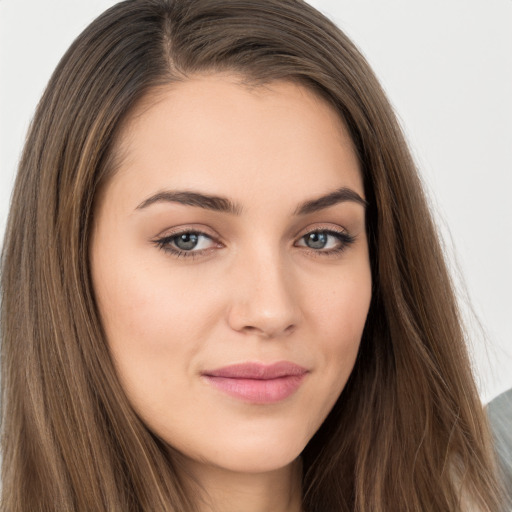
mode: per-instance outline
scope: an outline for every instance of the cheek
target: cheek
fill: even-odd
[[[310,321],[316,332],[317,349],[324,365],[324,376],[325,393],[329,398],[327,402],[332,406],[341,392],[354,366],[368,312],[371,299],[371,275],[368,267],[364,266],[357,272],[353,272],[348,275],[336,280],[332,279],[330,288],[325,289],[311,298],[310,315]]]
[[[310,297],[310,313],[312,321],[319,331],[323,331],[327,334],[324,339],[329,340],[328,347],[332,350],[342,351],[354,345],[358,346],[369,308],[371,297],[371,274],[368,266],[362,264],[360,268],[345,274],[326,282],[326,286],[321,289],[314,295]]]
[[[185,344],[178,341],[183,336],[190,339],[200,339],[200,334],[207,326],[209,315],[202,309],[216,301],[210,299],[208,290],[186,289],[187,282],[178,276],[138,266],[135,272],[130,271],[131,265],[120,264],[112,273],[98,280],[96,288],[100,310],[110,344],[114,346],[121,344],[126,345],[133,341],[133,348],[140,346],[141,350],[151,349],[174,350]]]
[[[102,264],[93,265],[93,278],[97,300],[110,350],[120,378],[129,395],[135,394],[138,388],[147,389],[169,383],[173,375],[181,374],[181,370],[200,350],[210,331],[213,320],[212,310],[218,302],[209,289],[191,286],[189,276],[171,271],[163,258],[163,264],[150,259],[150,265],[142,257],[137,259],[135,251],[126,253],[116,250],[116,246],[127,246],[122,244],[105,245],[95,261]]]
[[[135,273],[132,268],[137,262],[122,261],[118,259],[116,267],[107,275],[98,273],[96,287],[102,319],[110,350],[121,384],[134,408],[147,425],[156,432],[174,440],[175,434],[166,436],[174,422],[165,409],[184,412],[190,409],[190,394],[194,380],[194,362],[203,349],[212,328],[212,309],[217,302],[204,289],[200,293],[193,288],[187,289],[187,280],[155,266],[148,268],[138,264]],[[188,422],[187,429],[198,428],[205,422]],[[195,417],[192,410],[190,414],[191,420]]]

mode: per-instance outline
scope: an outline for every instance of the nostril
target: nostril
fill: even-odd
[[[284,334],[288,334],[286,335],[293,333],[295,330],[295,325],[290,325],[284,330]]]
[[[255,334],[262,335],[267,338],[277,337],[290,335],[295,329],[295,325],[291,324],[284,329],[278,328],[261,328],[249,325],[245,326],[242,330],[243,331],[250,334]]]

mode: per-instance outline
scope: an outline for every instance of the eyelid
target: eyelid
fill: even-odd
[[[187,225],[165,230],[151,240],[151,243],[155,245],[160,249],[169,254],[176,257],[187,257],[191,258],[198,257],[205,255],[216,248],[220,248],[224,246],[218,235],[212,235],[204,226],[198,227],[194,225]],[[207,238],[211,240],[213,244],[212,247],[196,250],[186,250],[171,246],[170,242],[177,237],[184,234],[196,234]]]
[[[337,233],[341,235],[349,235],[349,231],[345,228],[338,225],[327,223],[314,223],[300,230],[295,234],[294,238],[299,239],[305,236],[310,233],[319,232],[333,232]]]
[[[203,225],[195,224],[187,224],[168,228],[163,230],[151,240],[154,240],[165,238],[169,238],[175,236],[186,233],[195,233],[200,234],[219,241],[221,237],[214,231],[207,227]]]
[[[335,226],[331,225],[327,226],[321,224],[319,225],[310,226],[299,233],[302,233],[295,238],[294,246],[298,247],[312,257],[338,257],[346,250],[357,240],[357,236],[350,234],[348,230],[336,225]],[[303,240],[307,236],[314,233],[326,233],[330,236],[337,238],[338,243],[336,247],[327,249],[322,248],[316,249],[307,246],[306,244],[302,245],[297,245],[299,241]]]

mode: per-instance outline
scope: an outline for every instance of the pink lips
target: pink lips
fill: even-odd
[[[257,363],[247,363],[237,364],[205,372],[201,375],[213,386],[229,395],[248,402],[260,404],[274,403],[285,399],[297,391],[308,371],[304,368],[291,362],[284,361],[268,365]]]

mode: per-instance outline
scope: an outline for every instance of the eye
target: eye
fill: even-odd
[[[339,253],[345,249],[356,240],[354,237],[345,232],[330,230],[314,230],[302,236],[296,244],[296,246],[305,247],[315,252],[325,254],[334,254]]]
[[[194,256],[210,249],[218,245],[212,238],[204,233],[197,231],[185,231],[180,233],[170,235],[154,240],[154,243],[161,249],[172,254],[185,257]]]

